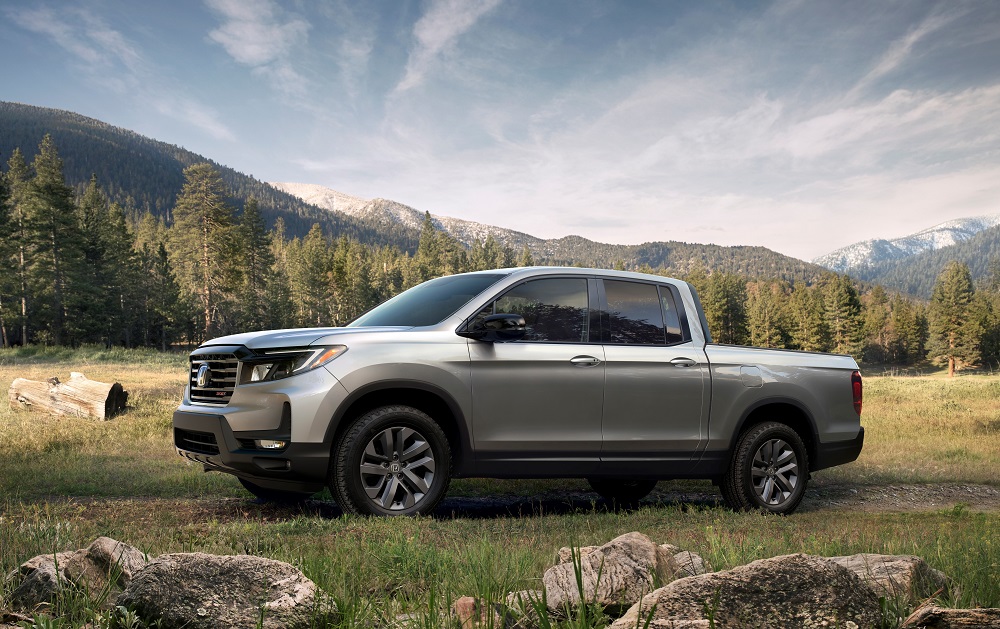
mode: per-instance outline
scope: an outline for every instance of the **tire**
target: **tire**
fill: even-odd
[[[301,492],[273,489],[264,487],[256,484],[243,478],[237,478],[243,487],[263,502],[286,504],[293,504],[302,502],[310,498],[314,494],[306,492]]]
[[[775,422],[766,422],[747,429],[739,438],[730,467],[720,485],[723,498],[730,507],[738,511],[758,511],[779,514],[793,513],[801,501],[805,491],[809,474],[808,456],[801,438],[796,432],[786,425]]]
[[[357,418],[340,437],[334,446],[329,485],[335,499],[345,513],[392,516],[429,514],[446,494],[450,480],[451,456],[449,443],[441,427],[422,411],[408,406],[394,405],[374,409]]]
[[[657,481],[653,480],[607,479],[589,478],[588,482],[594,491],[610,502],[623,506],[636,504],[653,490]]]

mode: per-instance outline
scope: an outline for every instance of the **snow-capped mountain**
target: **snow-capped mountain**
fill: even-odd
[[[337,211],[383,225],[399,224],[419,230],[424,222],[424,213],[398,202],[379,198],[369,200],[351,196],[316,184],[269,182],[271,186],[301,199],[306,202],[324,209]],[[543,240],[521,232],[465,220],[431,214],[432,221],[437,229],[444,231],[468,246],[477,241],[482,242],[491,236],[502,245],[518,250],[527,244],[531,249],[542,248]]]
[[[867,240],[842,248],[813,260],[814,263],[834,271],[844,273],[851,273],[861,269],[867,269],[882,262],[904,258],[928,251],[933,251],[962,242],[987,229],[1000,225],[1000,214],[995,214],[948,221],[907,236],[890,240],[882,239]]]

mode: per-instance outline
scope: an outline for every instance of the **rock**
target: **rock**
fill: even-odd
[[[598,549],[600,546],[587,546],[583,547],[561,547],[557,552],[557,564],[568,563],[572,563],[572,554],[575,550],[576,554],[581,557]]]
[[[163,629],[180,628],[244,627],[285,628],[309,627],[316,618],[337,616],[335,606],[317,586],[292,565],[274,560],[246,555],[222,556],[199,553],[178,553],[159,556],[135,576],[115,603],[136,610],[141,618],[150,623],[158,621]]]
[[[625,609],[653,590],[656,582],[670,582],[679,570],[672,553],[654,543],[646,536],[636,531],[618,537],[599,547],[582,553],[579,560],[584,602],[598,604],[613,611]],[[576,575],[576,566],[571,562],[556,565],[546,571],[543,578],[548,608],[552,611],[566,612],[580,604],[581,594]]]
[[[879,599],[853,572],[825,558],[794,554],[757,561],[729,570],[679,579],[647,595],[621,618],[611,625],[612,629],[632,628],[643,625],[650,609],[656,604],[650,627],[708,627],[712,624],[719,629],[740,627],[783,628],[834,626],[854,629],[880,626],[881,618]]]
[[[698,554],[688,551],[681,551],[673,555],[674,561],[678,567],[678,571],[675,575],[675,579],[698,575],[713,572],[711,565]]]
[[[453,615],[458,619],[460,626],[465,629],[472,627],[483,620],[484,614],[479,601],[475,597],[466,596],[460,598],[453,603],[452,608]]]
[[[99,537],[85,549],[33,557],[24,563],[8,579],[20,580],[11,595],[11,605],[16,609],[33,610],[44,604],[51,604],[60,590],[65,587],[75,586],[80,588],[93,598],[107,590],[112,595],[105,598],[106,608],[117,593],[127,586],[133,575],[148,563],[145,554],[131,546],[107,537]]]
[[[867,554],[858,554],[849,556],[833,557],[829,559],[850,570],[871,586],[879,596],[916,603],[934,595],[940,589],[947,591],[949,580],[945,574],[931,567],[922,559],[916,556]]]
[[[949,609],[932,606],[919,609],[901,625],[901,629],[971,629],[1000,628],[1000,608],[960,609]]]

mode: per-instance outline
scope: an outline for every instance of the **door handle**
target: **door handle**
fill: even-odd
[[[594,356],[580,355],[569,360],[573,365],[583,367],[590,367],[599,365],[602,361]]]
[[[680,357],[672,360],[670,362],[673,366],[684,368],[696,366],[698,365],[698,362],[692,359],[684,357]]]

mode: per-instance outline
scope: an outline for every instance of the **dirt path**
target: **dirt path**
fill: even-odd
[[[222,522],[247,519],[282,520],[304,514],[333,518],[342,514],[338,506],[330,500],[311,500],[299,505],[276,505],[257,502],[248,498],[184,499],[141,498],[116,499],[52,497],[50,503],[70,503],[76,506],[77,516],[92,521],[124,517],[132,521],[157,521],[163,511],[169,511],[179,525],[213,520]],[[799,512],[842,511],[849,508],[865,512],[911,512],[948,510],[959,505],[972,511],[1000,511],[1000,487],[971,484],[943,484],[874,486],[845,483],[816,483],[808,489]],[[531,496],[454,496],[446,498],[435,512],[439,518],[495,518],[567,513],[583,510],[608,508],[605,502],[593,493],[585,491],[550,491]],[[689,507],[714,507],[723,505],[719,492],[708,483],[687,484],[683,487],[662,483],[642,504],[676,504]]]

